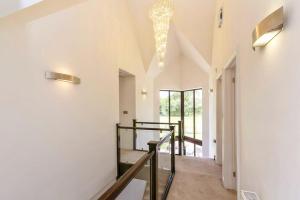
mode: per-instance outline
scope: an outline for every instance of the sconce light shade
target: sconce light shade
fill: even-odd
[[[72,75],[65,74],[54,72],[45,72],[45,78],[51,80],[56,80],[68,82],[75,84],[80,84],[80,78],[77,77]]]
[[[144,89],[141,91],[141,93],[144,97],[145,96],[149,93]]]
[[[253,48],[266,46],[274,37],[282,31],[284,23],[284,11],[283,7],[281,7],[268,16],[258,24],[253,32],[252,36],[253,40]]]

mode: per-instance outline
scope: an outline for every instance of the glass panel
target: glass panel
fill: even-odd
[[[141,200],[146,199],[150,199],[150,162],[148,161],[147,163],[140,171],[136,176],[126,187],[122,192],[116,199],[119,200],[126,200],[139,199]]]
[[[186,152],[186,156],[189,156],[194,157],[195,156],[194,153],[194,146],[196,146],[192,143],[185,141],[184,143]]]
[[[181,92],[171,91],[170,94],[170,109],[171,123],[178,123],[178,121],[181,121]],[[179,152],[179,144],[178,140],[176,140],[175,145],[175,153],[178,154]],[[177,135],[178,137],[178,126],[176,126],[175,129],[175,139]]]
[[[133,150],[133,130],[131,130],[119,129],[120,139],[120,148],[122,149]]]
[[[193,129],[193,123],[194,125],[193,116],[193,91],[188,91],[184,92],[184,135],[188,137],[194,138]]]
[[[161,199],[162,197],[168,182],[168,179],[171,174],[171,153],[170,155],[171,150],[170,137],[168,137],[168,140],[167,140],[160,146],[158,156],[158,182],[159,180],[158,187],[158,192],[159,198],[157,199]]]
[[[136,149],[139,150],[148,151],[149,149],[148,143],[151,141],[159,141],[161,137],[161,135],[160,131],[154,130],[136,130]],[[142,128],[160,128],[159,125],[153,124],[143,124],[140,123],[136,124],[136,126]]]
[[[160,122],[164,122],[168,123],[169,121],[169,91],[160,91]]]
[[[203,157],[203,155],[202,146],[198,145],[196,145],[196,157]]]
[[[134,151],[133,148],[133,130],[127,130],[121,129],[119,130],[120,136],[120,157],[121,163],[130,164],[134,164],[147,152],[138,151]],[[151,138],[150,140],[152,140]]]
[[[140,151],[148,151],[149,149],[148,143],[151,141],[159,141],[169,134],[169,131],[148,130],[137,130],[137,136],[136,149]],[[161,125],[162,127],[159,125],[155,124],[137,124],[137,127],[148,128],[168,128],[169,130],[169,125]],[[168,145],[163,144],[161,148],[164,152],[170,152]]]
[[[176,138],[175,136],[175,154],[179,154],[179,138],[178,137]],[[176,127],[177,127],[177,126],[176,125]],[[177,129],[178,131],[178,128]],[[178,135],[178,134],[177,133],[177,135]]]
[[[202,89],[195,91],[195,138],[199,140],[202,140],[202,128],[203,112],[202,95]]]
[[[168,153],[168,155],[171,151],[169,142],[164,142],[166,143],[161,144],[159,151],[160,149],[160,152]],[[161,137],[160,140],[164,139],[166,135],[167,136],[169,133],[170,132],[164,131],[161,133]]]
[[[175,92],[171,91],[170,94],[170,100],[171,108],[170,106],[171,113],[170,111],[171,119],[171,123],[176,123],[181,120],[181,102],[180,104],[181,98],[181,93],[179,92]]]

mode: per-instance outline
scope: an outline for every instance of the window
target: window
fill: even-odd
[[[25,8],[33,5],[42,1],[43,0],[1,0],[0,3],[0,17],[3,17],[18,11]]]
[[[179,121],[184,121],[184,142],[183,140],[185,149],[184,153],[188,156],[193,156],[202,157],[202,145],[201,147],[203,136],[202,137],[203,105],[202,101],[203,97],[202,89],[195,89],[191,90],[183,91],[178,91],[164,90],[160,91],[160,122],[167,123],[176,123]],[[176,153],[178,153],[178,142],[179,138],[176,141]],[[178,136],[178,129],[176,129],[175,135]],[[182,112],[183,110],[183,116]]]

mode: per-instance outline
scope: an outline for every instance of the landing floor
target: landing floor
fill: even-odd
[[[124,163],[135,164],[140,158],[144,156],[147,152],[140,151],[136,151],[124,149],[121,149],[121,162]]]
[[[188,157],[182,157],[176,156],[176,174],[168,196],[168,200],[236,200],[237,198],[235,192],[224,189],[222,185],[221,178],[221,167],[215,164],[214,160],[203,159]]]

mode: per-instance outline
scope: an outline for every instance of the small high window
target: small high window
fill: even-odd
[[[33,5],[42,1],[43,0],[1,0],[0,3],[0,17],[4,17],[8,15],[12,14],[18,11]]]

